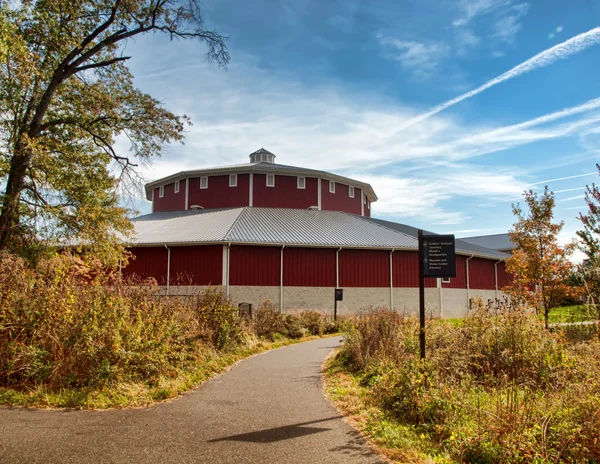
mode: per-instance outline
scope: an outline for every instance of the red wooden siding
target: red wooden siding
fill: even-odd
[[[341,250],[339,253],[339,278],[340,287],[389,287],[389,252],[378,250]]]
[[[497,265],[498,277],[498,287],[500,291],[504,287],[508,286],[512,284],[512,275],[506,271],[506,266],[505,262],[502,262]]]
[[[419,283],[418,256],[418,252],[414,251],[395,251],[393,254],[393,286],[396,288],[419,288]],[[438,285],[436,279],[425,279],[425,288],[434,288]]]
[[[469,262],[469,286],[471,289],[494,290],[495,288],[495,276],[494,261],[480,258],[472,258]]]
[[[258,207],[268,207],[306,209],[311,206],[318,206],[318,179],[314,178],[305,178],[305,189],[297,189],[297,176],[285,176],[275,175],[275,187],[266,187],[266,174],[253,174],[253,206]]]
[[[164,186],[164,195],[161,199],[159,196],[159,187],[154,189],[154,205],[153,212],[155,212],[185,210],[185,191],[186,183],[185,180],[180,181],[180,188],[178,193],[174,193],[174,183],[168,184]]]
[[[466,281],[466,261],[467,257],[460,255],[456,255],[456,277],[450,279],[450,283],[442,283],[442,288],[450,288],[465,289],[467,288]],[[469,266],[473,260],[472,258],[469,262]]]
[[[200,178],[198,177],[188,179],[190,183],[189,190],[189,208],[193,205],[197,205],[201,206],[205,209],[235,207],[249,206],[249,174],[237,174],[237,187],[229,187],[229,175],[213,176],[208,177],[208,189],[200,189]]]
[[[222,245],[207,245],[205,246],[193,246],[171,247],[171,264],[170,273],[172,285],[221,285],[222,281],[222,261],[223,249]]]
[[[284,248],[284,263],[283,280],[285,286],[330,287],[335,287],[335,249],[288,248]]]
[[[342,211],[359,215],[361,214],[361,189],[355,187],[354,198],[349,198],[349,186],[344,184],[336,183],[335,188],[335,193],[329,193],[329,181],[322,179],[321,192],[321,210]],[[365,206],[365,216],[367,211],[366,204]]]
[[[131,276],[143,279],[151,278],[155,278],[158,284],[162,285],[166,285],[167,267],[167,259],[168,253],[166,248],[162,247],[137,247],[128,249],[133,255],[128,264],[122,271],[124,277],[129,277]]]
[[[231,246],[230,251],[230,272],[229,281],[230,285],[269,286],[280,286],[280,268],[281,248],[275,247]]]

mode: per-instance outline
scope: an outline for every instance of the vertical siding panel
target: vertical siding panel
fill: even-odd
[[[418,252],[414,251],[395,251],[393,255],[393,275],[394,287],[399,288],[419,288]],[[436,279],[427,278],[425,281],[425,288],[433,288],[437,286],[437,282]]]
[[[230,285],[269,286],[280,286],[280,255],[281,249],[277,247],[232,246],[230,260]]]
[[[504,287],[508,286],[512,284],[512,275],[506,270],[506,266],[505,262],[502,262],[497,265],[498,271],[498,287],[500,291]]]
[[[159,198],[159,189],[158,187],[154,189],[154,207],[153,212],[174,211],[185,210],[185,179],[180,182],[180,189],[178,193],[175,193],[174,188],[175,184],[171,183],[164,186],[164,194],[163,198]]]
[[[456,277],[450,279],[450,284],[442,283],[442,288],[449,288],[466,289],[466,263],[467,257],[460,255],[456,255]],[[469,265],[470,267],[474,258],[469,261]]]
[[[329,193],[329,180],[322,179],[321,191],[322,199],[322,210],[341,211],[359,215],[361,214],[361,199],[362,197],[360,188],[355,188],[354,198],[349,198],[349,186],[347,185],[336,182],[335,193]],[[367,215],[367,209],[365,204],[365,215]]]
[[[266,187],[266,174],[253,174],[253,206],[258,207],[289,208],[306,209],[312,206],[317,206],[318,202],[318,179],[307,177],[305,179],[305,189],[297,189],[297,176],[287,176],[275,175],[275,187]]]
[[[469,262],[469,285],[471,289],[494,290],[495,288],[495,281],[494,262],[493,260],[478,258],[472,258]]]
[[[166,248],[162,247],[134,247],[127,250],[133,255],[128,264],[122,271],[124,277],[132,277],[144,279],[150,278],[154,278],[159,285],[166,285],[167,265],[168,253]]]
[[[339,274],[341,287],[389,287],[389,252],[380,250],[358,250],[344,249],[339,252]]]
[[[284,249],[284,286],[294,286],[335,287],[335,249],[329,249],[291,248]]]
[[[189,195],[189,206],[196,205],[201,206],[206,209],[249,206],[249,174],[237,174],[237,187],[229,187],[229,175],[208,176],[208,189],[200,189],[200,177],[190,178]]]
[[[221,285],[222,277],[222,245],[207,245],[203,246],[171,246],[171,285]]]

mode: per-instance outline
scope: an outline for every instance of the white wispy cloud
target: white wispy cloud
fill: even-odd
[[[527,13],[529,6],[527,3],[522,3],[511,7],[502,15],[497,19],[494,25],[494,32],[493,36],[507,43],[514,43],[517,34],[521,28],[521,20]]]
[[[543,51],[506,72],[488,81],[475,89],[472,90],[438,105],[423,113],[411,119],[397,129],[400,131],[419,123],[463,101],[473,97],[496,85],[524,74],[550,65],[559,60],[565,59],[590,47],[600,43],[600,26],[587,32],[578,35],[568,40]]]
[[[458,27],[467,25],[473,19],[478,16],[492,12],[503,6],[508,5],[510,2],[506,0],[461,0],[458,5],[460,12],[460,16],[453,21],[453,26]]]
[[[378,33],[377,37],[381,44],[387,47],[389,56],[400,63],[403,68],[413,73],[416,77],[425,78],[431,77],[437,70],[440,63],[447,58],[450,49],[447,45],[441,42],[433,42],[427,43],[423,42],[400,40],[395,38],[384,36]]]

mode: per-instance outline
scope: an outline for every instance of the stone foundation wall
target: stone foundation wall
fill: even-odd
[[[326,287],[288,287],[283,287],[283,312],[289,312],[307,310],[314,310],[333,313],[334,303],[334,288]],[[465,317],[468,313],[467,289],[431,288],[425,288],[426,317],[458,318]],[[354,313],[364,309],[380,307],[390,307],[390,288],[344,288],[344,300],[339,303],[338,314],[342,315]],[[242,303],[251,303],[255,309],[262,303],[269,300],[275,308],[280,308],[280,286],[230,286],[229,291],[230,298],[237,304]],[[418,288],[393,288],[393,309],[405,314],[418,316],[419,307],[418,300]],[[172,286],[169,293],[173,296],[192,295],[210,287],[202,286]],[[495,290],[470,290],[469,296],[482,296],[484,303],[495,299],[496,294]],[[166,287],[161,287],[161,293],[166,295]],[[225,291],[225,286],[217,286],[220,290]],[[499,298],[503,298],[503,292],[498,292]]]

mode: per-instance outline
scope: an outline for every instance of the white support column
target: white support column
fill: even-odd
[[[393,312],[394,309],[393,290],[393,254],[395,250],[393,248],[390,252],[389,263],[390,285],[390,308]]]
[[[322,208],[322,179],[320,178],[318,178],[318,200],[317,207],[318,205],[318,210],[321,210]]]
[[[155,204],[154,191],[154,187],[152,190],[151,200],[152,202],[152,212],[155,212]]]
[[[364,216],[364,193],[361,188],[361,216]]]
[[[225,288],[225,292],[227,297],[229,297],[230,290],[229,289],[229,275],[230,253],[230,249],[231,243],[223,246],[222,269],[222,284]]]
[[[467,297],[467,311],[471,310],[470,309],[470,295],[469,274],[469,262],[474,256],[475,255],[471,255],[466,261],[466,277]]]
[[[189,178],[186,178],[186,182],[185,199],[185,210],[188,210],[189,208]]]
[[[283,294],[283,278],[284,252],[285,244],[282,244],[280,258],[280,299],[279,304],[280,308],[280,312],[283,312],[284,307]]]
[[[253,205],[253,173],[250,173],[249,176],[249,204],[248,206],[252,207]]]
[[[495,298],[497,301],[499,296],[498,294],[499,290],[498,285],[498,276],[497,265],[504,260],[500,260],[494,263],[495,277]]]
[[[169,247],[168,248],[167,244],[164,245],[167,250],[167,295],[171,294],[170,293],[170,276],[171,256],[171,251]]]

